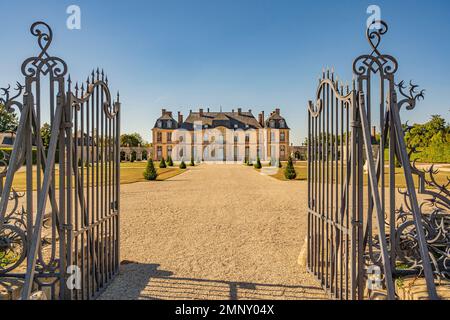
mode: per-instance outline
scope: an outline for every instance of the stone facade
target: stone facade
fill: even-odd
[[[227,112],[213,112],[201,109],[197,112],[190,112],[185,121],[180,111],[176,121],[171,112],[163,109],[161,117],[157,120],[153,129],[153,159],[158,161],[169,156],[176,161],[189,161],[193,159],[197,162],[234,162],[255,161],[258,157],[263,161],[286,161],[290,154],[290,130],[285,119],[281,115],[280,109],[276,109],[266,120],[264,113],[260,113],[257,120],[253,115],[251,110],[244,112],[240,107],[237,111]]]

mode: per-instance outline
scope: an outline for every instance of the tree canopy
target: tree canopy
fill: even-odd
[[[4,104],[0,104],[0,132],[14,132],[17,130],[18,124],[18,118],[16,113],[14,112],[8,112]]]
[[[122,147],[128,147],[126,146],[132,147],[145,146],[146,144],[142,137],[139,133],[133,133],[131,134],[125,134],[121,135],[120,139],[120,143]]]
[[[406,133],[405,137],[408,149],[411,150],[415,149],[419,152],[412,155],[412,160],[417,160],[422,162],[437,163],[450,163],[450,124],[447,124],[445,119],[439,115],[433,115],[430,121],[423,124],[416,124],[412,126],[410,130]]]

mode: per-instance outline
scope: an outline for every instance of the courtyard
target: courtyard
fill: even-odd
[[[326,298],[321,288],[298,262],[307,231],[307,182],[297,181],[288,182],[261,175],[255,169],[239,165],[203,165],[188,169],[185,173],[157,183],[141,182],[121,186],[121,272],[100,299],[318,299]]]

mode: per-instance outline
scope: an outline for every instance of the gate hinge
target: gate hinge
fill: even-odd
[[[351,121],[350,126],[353,128],[361,128],[362,126],[361,122],[359,121]]]
[[[61,128],[59,129],[69,129],[73,128],[73,123],[71,122],[65,122],[61,124]]]

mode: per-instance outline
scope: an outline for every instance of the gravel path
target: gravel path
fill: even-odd
[[[122,186],[121,249],[122,268],[121,273],[101,297],[101,299],[304,299],[322,299],[326,297],[316,282],[297,261],[305,238],[307,227],[306,200],[306,182],[284,182],[258,174],[255,170],[241,165],[231,166],[202,165],[191,169],[186,173],[164,182],[152,183],[139,183]]]

